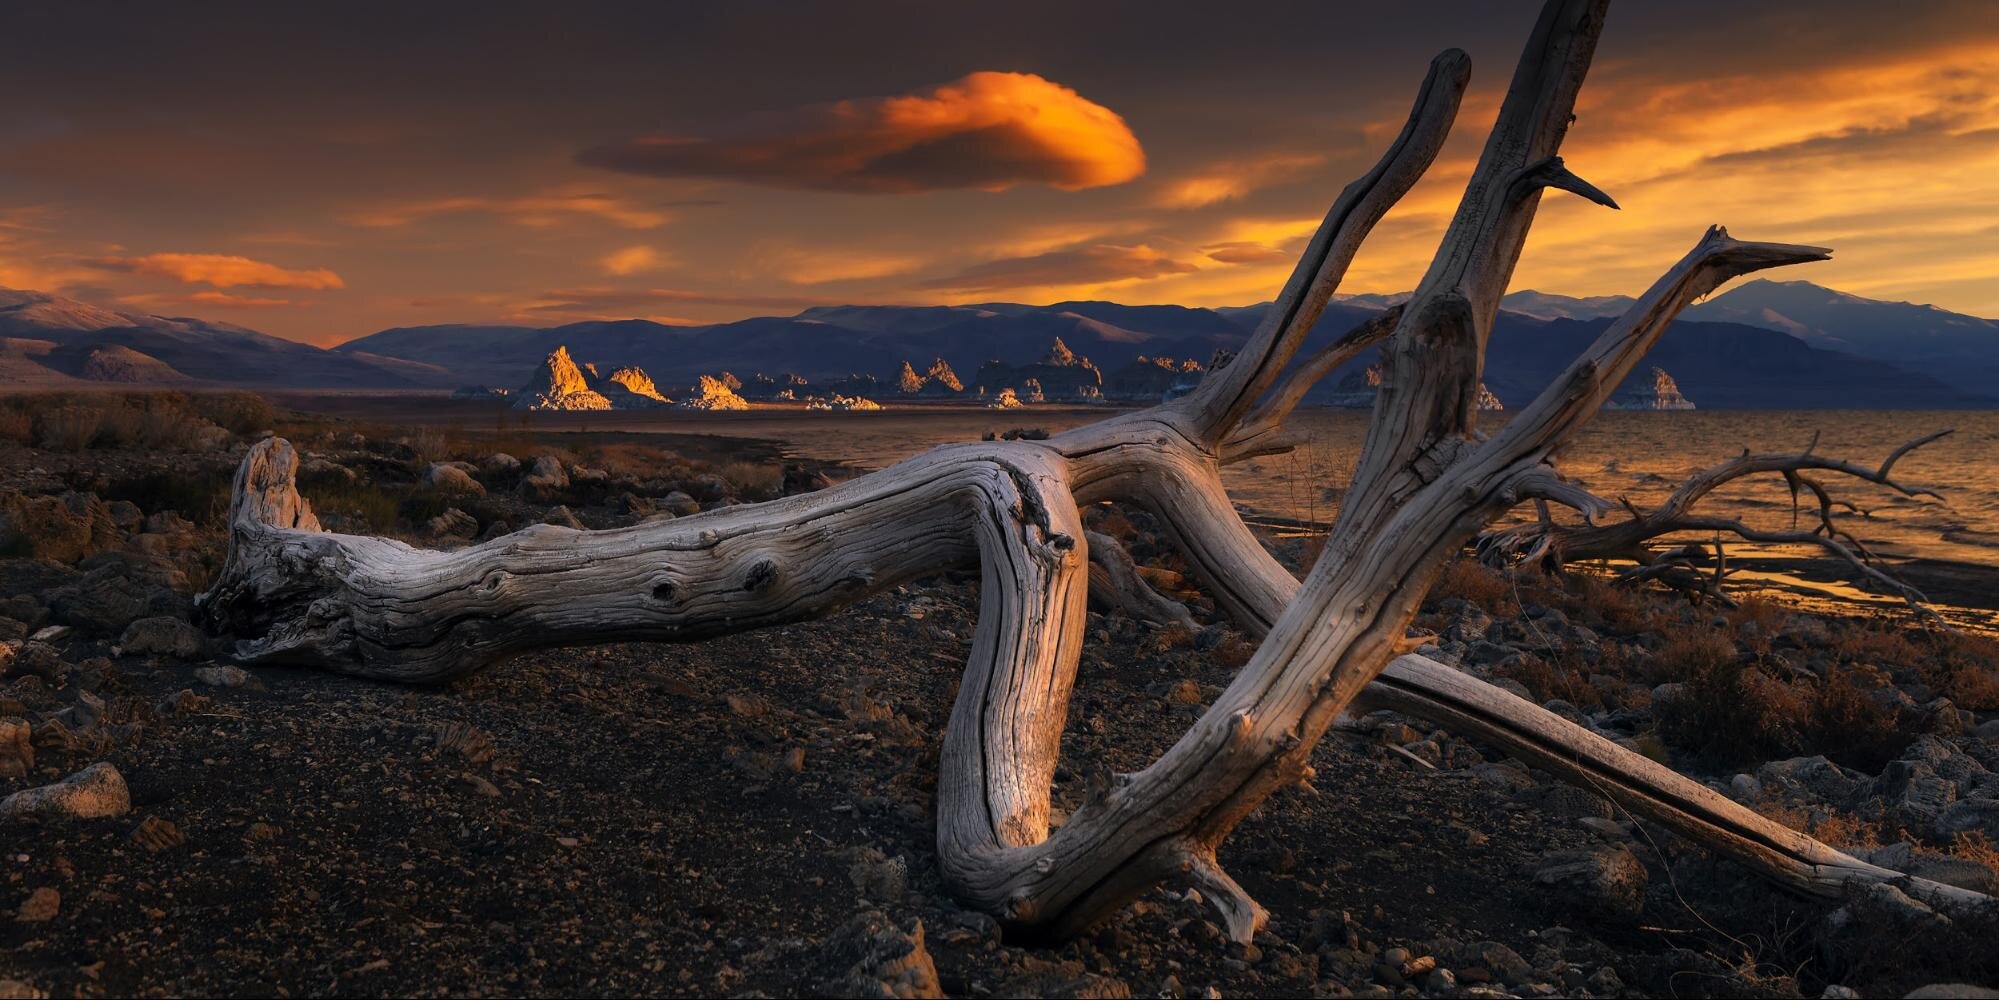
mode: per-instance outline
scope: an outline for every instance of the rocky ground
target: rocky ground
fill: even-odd
[[[622,644],[528,655],[445,688],[407,688],[294,669],[246,672],[215,659],[222,646],[192,624],[192,598],[219,565],[227,474],[265,422],[307,450],[304,487],[328,523],[446,547],[550,518],[599,528],[818,487],[821,472],[680,440],[673,452],[619,438],[458,439],[271,415],[220,435],[195,428],[169,446],[0,434],[0,914],[0,995],[383,994],[1706,996],[1897,995],[1938,983],[1999,984],[1991,916],[1937,914],[1889,888],[1833,904],[1805,903],[1492,750],[1386,713],[1353,720],[1324,741],[1312,785],[1281,794],[1226,842],[1223,863],[1274,915],[1253,947],[1228,945],[1195,892],[1161,887],[1086,939],[1052,944],[1017,939],[944,893],[933,856],[935,754],[973,628],[977,581],[951,574],[877,597],[828,620],[692,645]],[[1899,621],[1808,618],[1763,600],[1729,611],[1616,590],[1591,580],[1515,582],[1463,564],[1442,582],[1418,622],[1436,655],[1698,776],[1739,799],[1886,864],[1991,892],[1999,880],[1999,677],[1989,644],[1929,637]],[[1122,537],[1151,579],[1196,608],[1196,630],[1094,614],[1057,780],[1058,806],[1080,802],[1083,773],[1143,767],[1196,717],[1250,651],[1190,589],[1141,516],[1099,509],[1091,527]]]

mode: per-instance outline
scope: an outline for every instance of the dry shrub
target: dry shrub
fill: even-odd
[[[1649,656],[1630,665],[1634,678],[1650,684],[1690,680],[1696,676],[1739,661],[1740,657],[1733,641],[1722,633],[1698,628],[1680,628],[1669,632],[1663,644]]]
[[[1927,655],[1892,624],[1872,622],[1849,621],[1834,624],[1827,651],[1843,662],[1884,663],[1904,666],[1922,663]]]
[[[47,451],[79,452],[89,449],[97,437],[102,417],[100,409],[76,405],[59,405],[37,414],[34,420],[34,437],[36,447]]]
[[[0,439],[21,445],[33,444],[34,439],[34,422],[32,417],[25,411],[10,407],[5,409],[0,409]]]
[[[1944,693],[1957,707],[1980,712],[1999,711],[1999,642],[1987,637],[1947,633],[1936,635],[1937,648],[1929,666],[1933,686]]]
[[[1556,653],[1555,662],[1533,654],[1523,654],[1507,661],[1493,670],[1494,674],[1520,682],[1541,702],[1559,698],[1587,712],[1604,707],[1602,692],[1587,681],[1588,666]]]
[[[1185,648],[1191,644],[1196,634],[1195,630],[1182,625],[1173,625],[1158,629],[1149,636],[1147,643],[1147,650],[1150,655],[1159,655],[1174,649]]]
[[[1578,573],[1564,581],[1565,611],[1582,617],[1586,623],[1594,622],[1614,631],[1628,635],[1659,630],[1662,616],[1647,596],[1635,589],[1594,574]]]
[[[1713,657],[1719,646],[1689,643],[1684,662],[1693,666],[1678,692],[1653,702],[1661,734],[1670,742],[1690,752],[1706,766],[1721,767],[1791,756],[1802,744],[1799,724],[1805,713],[1803,701],[1792,688],[1734,657],[1732,645],[1726,661]]]
[[[1862,668],[1834,669],[1811,696],[1803,722],[1811,746],[1839,764],[1872,773],[1899,757],[1917,735],[1915,720],[1899,709],[1890,708],[1868,695],[1868,685],[1859,683],[1865,672]]]
[[[271,429],[276,421],[276,413],[268,401],[255,392],[237,392],[200,393],[191,397],[190,406],[196,416],[239,435]]]
[[[1483,565],[1474,559],[1459,556],[1448,563],[1430,591],[1431,600],[1440,600],[1452,597],[1461,598],[1495,615],[1509,615],[1517,613],[1517,605],[1514,599],[1515,586],[1508,577]]]
[[[1781,631],[1790,613],[1782,604],[1765,595],[1752,594],[1742,597],[1737,607],[1725,610],[1722,614],[1739,630],[1750,624],[1755,624],[1764,636],[1773,635]]]
[[[759,463],[736,461],[721,465],[715,472],[734,486],[739,496],[746,500],[775,498],[782,490],[783,471],[781,466],[773,463]]]
[[[1216,665],[1226,669],[1233,670],[1241,668],[1252,658],[1256,649],[1256,645],[1232,633],[1227,636],[1211,652],[1211,658]]]

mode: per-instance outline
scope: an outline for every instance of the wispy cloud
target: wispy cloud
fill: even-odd
[[[466,195],[388,202],[350,212],[346,218],[350,223],[371,228],[396,228],[438,216],[473,214],[496,216],[514,224],[534,228],[547,228],[578,219],[592,219],[626,229],[654,229],[672,222],[673,215],[664,208],[641,204],[606,190],[569,185],[527,195],[502,197]]]
[[[1192,209],[1240,199],[1261,188],[1299,176],[1325,163],[1328,158],[1324,153],[1274,153],[1257,158],[1227,161],[1212,165],[1198,172],[1163,184],[1154,200],[1158,206],[1173,209]]]
[[[344,288],[344,283],[339,275],[325,268],[293,269],[240,256],[208,253],[157,253],[141,256],[111,256],[88,258],[82,263],[103,270],[164,278],[186,284],[206,284],[219,288],[242,287],[323,290]]]
[[[644,245],[633,245],[612,252],[599,259],[599,265],[606,274],[621,277],[658,269],[666,265],[668,258],[652,247]]]
[[[1189,273],[1197,270],[1196,265],[1178,260],[1147,245],[1123,246],[1101,244],[1050,251],[1030,256],[998,259],[976,264],[956,273],[923,281],[922,287],[960,292],[995,292],[1112,284]]]
[[[628,173],[665,177],[706,177],[779,187],[873,193],[969,188],[996,191],[1031,182],[1071,190],[1121,184],[1143,174],[1146,154],[1120,115],[1062,85],[1030,73],[977,72],[923,92],[816,105],[752,120],[731,134],[712,137],[648,136],[586,150],[578,158],[585,164]]]

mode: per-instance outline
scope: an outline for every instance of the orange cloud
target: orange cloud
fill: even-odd
[[[664,265],[666,259],[652,247],[636,244],[613,252],[599,259],[600,267],[607,273],[614,276],[625,276],[658,268]]]
[[[585,187],[567,186],[530,195],[511,197],[460,196],[393,202],[348,214],[347,222],[371,228],[396,228],[435,216],[466,214],[497,215],[515,224],[532,228],[548,228],[577,217],[592,218],[626,229],[652,229],[665,225],[674,217],[666,211],[634,203],[609,192]]]
[[[1038,75],[1006,72],[977,72],[919,94],[841,101],[763,118],[738,135],[718,138],[644,137],[588,150],[578,156],[582,163],[622,172],[663,177],[709,177],[777,187],[875,193],[961,188],[1000,191],[1026,182],[1073,190],[1120,184],[1143,174],[1146,154],[1120,115]]]
[[[184,295],[156,294],[141,294],[120,296],[118,301],[124,304],[151,307],[182,305],[197,305],[207,307],[234,308],[281,308],[302,306],[307,304],[295,300],[270,297],[244,296],[218,291],[202,291]]]
[[[1193,209],[1242,198],[1257,189],[1303,173],[1326,162],[1326,154],[1276,154],[1257,159],[1219,163],[1201,172],[1166,184],[1154,200],[1161,207],[1177,209]]]
[[[825,303],[819,299],[669,288],[650,288],[638,289],[592,286],[552,290],[533,300],[516,304],[511,311],[515,316],[539,316],[554,315],[595,318],[626,318],[642,312],[649,316],[660,306],[691,305],[722,305],[745,306],[758,309],[801,309]]]
[[[1052,251],[1025,257],[1006,258],[979,263],[956,274],[922,282],[923,287],[964,292],[983,292],[1099,285],[1136,281],[1194,272],[1198,267],[1172,258],[1148,246],[1120,246],[1100,244]]]
[[[322,290],[344,288],[344,283],[338,274],[324,268],[296,270],[239,256],[201,253],[158,253],[135,257],[102,257],[87,259],[85,263],[98,269],[159,277],[187,284],[206,284],[219,288],[246,287]]]
[[[1201,247],[1203,254],[1216,261],[1229,264],[1257,264],[1292,260],[1295,255],[1289,251],[1252,241],[1229,241]]]
[[[889,252],[875,252],[849,247],[834,250],[797,247],[783,242],[769,242],[754,248],[745,266],[736,275],[746,281],[766,280],[773,277],[794,285],[814,285],[885,278],[910,273],[925,264],[925,257]]]

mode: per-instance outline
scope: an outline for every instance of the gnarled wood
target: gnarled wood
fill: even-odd
[[[1478,167],[1426,278],[1402,311],[1283,375],[1368,232],[1438,155],[1469,77],[1466,56],[1451,50],[1433,62],[1406,126],[1374,168],[1343,191],[1246,349],[1184,399],[1034,441],[947,446],[818,493],[604,532],[537,527],[454,552],[426,552],[387,540],[321,532],[290,480],[298,459],[280,439],[254,446],[239,476],[229,561],[200,607],[246,662],[301,662],[389,680],[436,680],[536,646],[632,639],[686,641],[825,614],[865,594],[952,566],[981,566],[981,620],[940,759],[938,848],[944,878],[969,905],[1058,934],[1080,930],[1163,878],[1191,878],[1216,905],[1234,938],[1247,941],[1267,915],[1215,862],[1216,847],[1274,791],[1309,774],[1309,755],[1331,723],[1361,696],[1457,726],[1596,788],[1805,892],[1890,876],[1738,808],[1551,715],[1438,665],[1408,658],[1407,624],[1445,562],[1504,510],[1551,492],[1546,461],[1595,411],[1685,304],[1737,274],[1824,257],[1817,248],[1739,242],[1714,229],[1533,403],[1488,441],[1473,426],[1484,342],[1544,188],[1612,202],[1563,166],[1557,154],[1602,24],[1606,0],[1550,0],[1537,23]],[[1048,830],[1050,784],[1080,650],[1088,555],[1077,504],[1125,499],[1151,508],[1230,614],[1265,636],[1255,655],[1188,731],[1146,769],[1105,779],[1059,829]],[[1270,446],[1284,416],[1340,354],[1380,340],[1388,374],[1341,515],[1317,563],[1301,583],[1268,558],[1231,507],[1218,475],[1221,462]]]

